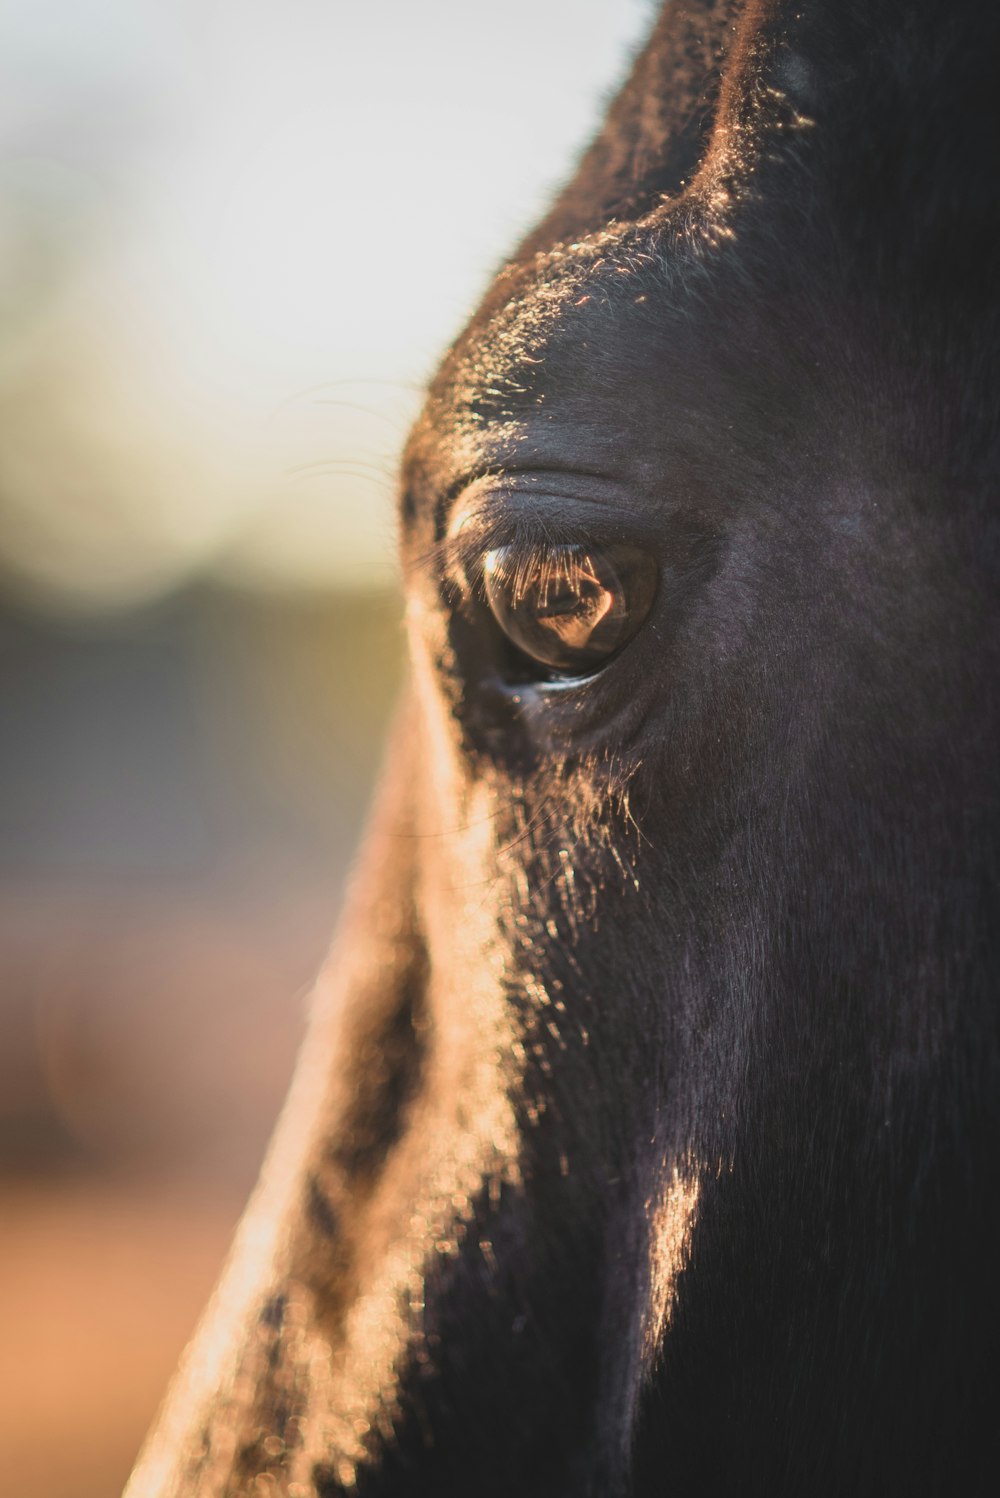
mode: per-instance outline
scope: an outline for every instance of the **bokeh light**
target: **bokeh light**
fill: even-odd
[[[638,0],[507,0],[502,7],[436,0],[429,6],[216,0],[208,6],[176,0],[8,0],[0,12],[4,61],[0,149],[0,557],[13,586],[74,608],[136,603],[208,570],[256,584],[329,586],[388,578],[392,568],[391,494],[395,454],[429,368],[495,266],[566,172],[646,15]]]

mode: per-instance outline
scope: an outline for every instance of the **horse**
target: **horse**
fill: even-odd
[[[997,1467],[1000,1080],[998,854],[998,195],[1000,13],[973,0],[669,0],[576,174],[502,270],[434,378],[404,457],[399,507],[411,669],[349,903],[282,1121],[223,1278],[129,1489],[130,1497],[439,1498],[655,1498],[659,1494],[968,1495],[991,1492]]]

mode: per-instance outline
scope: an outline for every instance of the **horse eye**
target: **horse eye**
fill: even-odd
[[[599,668],[634,635],[648,614],[656,592],[657,568],[652,558],[637,548],[619,544],[599,550],[577,544],[547,546],[525,555],[519,548],[503,547],[487,552],[483,562],[483,581],[487,602],[500,629],[516,647],[536,664],[563,673],[579,675]]]

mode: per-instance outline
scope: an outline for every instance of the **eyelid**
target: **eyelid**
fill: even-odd
[[[547,533],[554,508],[563,508],[546,495],[541,505],[535,495],[499,485],[494,481],[488,484],[482,483],[465,491],[451,511],[444,539],[456,538],[460,533],[474,533],[484,538],[491,538],[503,530],[532,526],[541,534]]]
[[[450,585],[466,595],[475,590],[483,556],[492,549],[505,548],[527,563],[544,548],[565,544],[604,547],[616,544],[632,544],[656,553],[655,537],[649,535],[649,516],[640,512],[622,487],[603,480],[601,498],[582,490],[587,477],[565,472],[531,472],[529,486],[524,475],[507,472],[483,474],[456,494],[450,512],[442,515],[443,535],[422,560],[424,569],[442,586]]]
[[[604,526],[624,523],[642,525],[644,512],[631,485],[593,470],[535,468],[526,470],[496,468],[482,472],[468,482],[454,487],[438,515],[443,535],[452,535],[468,516],[494,517],[499,510],[505,516],[514,514],[536,522],[544,529],[553,521],[569,530],[587,531],[591,521]]]
[[[545,547],[556,544],[560,539],[543,509],[535,504],[511,503],[511,493],[496,489],[479,495],[475,501],[459,505],[452,513],[445,536],[424,559],[440,582],[450,582],[466,589],[477,586],[484,557],[492,550],[503,547],[527,561]],[[574,539],[582,539],[582,527],[577,523]]]

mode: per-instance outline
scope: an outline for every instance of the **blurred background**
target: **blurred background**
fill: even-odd
[[[568,171],[650,18],[646,0],[368,0],[0,0],[0,1326],[0,1399],[5,1491],[41,1498],[114,1498],[217,1272],[290,1075],[312,980],[329,940],[402,671],[393,535],[393,473],[427,373],[499,262]]]

